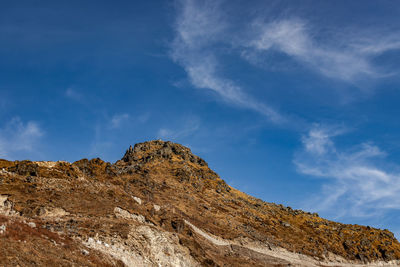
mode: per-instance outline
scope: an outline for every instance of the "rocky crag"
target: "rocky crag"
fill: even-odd
[[[400,245],[391,232],[358,225],[347,225],[322,219],[318,215],[262,201],[245,194],[231,187],[208,167],[207,163],[182,145],[158,140],[138,144],[128,149],[122,159],[113,164],[97,159],[83,159],[73,163],[64,162],[0,161],[0,266],[201,266],[400,266]]]

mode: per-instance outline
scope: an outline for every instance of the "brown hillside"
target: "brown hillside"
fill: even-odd
[[[396,266],[400,257],[400,245],[391,232],[358,225],[348,225],[325,220],[317,215],[262,201],[245,194],[231,187],[208,167],[207,163],[182,145],[157,140],[138,144],[128,149],[122,159],[113,164],[97,159],[84,159],[73,163],[63,162],[0,161],[0,265],[15,266],[47,265],[52,266],[158,266],[286,266],[290,264],[301,266],[344,266],[348,264],[363,266],[368,263]]]

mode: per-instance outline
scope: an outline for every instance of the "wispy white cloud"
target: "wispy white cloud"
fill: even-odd
[[[229,26],[220,10],[220,1],[205,1],[183,0],[179,2],[178,15],[175,26],[176,35],[171,47],[171,56],[173,60],[181,65],[187,73],[190,81],[194,87],[212,90],[220,95],[227,102],[245,108],[254,110],[264,115],[273,121],[278,122],[283,120],[282,116],[270,107],[258,101],[244,92],[243,88],[231,80],[223,76],[220,71],[222,67],[216,55],[215,46],[220,45],[226,36],[226,30]]]
[[[119,128],[120,126],[130,118],[129,114],[125,113],[121,114],[116,114],[111,118],[110,123],[110,127],[113,129]]]
[[[201,125],[200,121],[198,118],[193,116],[190,116],[185,118],[180,122],[178,127],[170,128],[160,128],[157,134],[157,137],[163,139],[173,140],[182,139],[186,137],[190,136],[194,134],[200,129],[200,125]]]
[[[348,44],[351,49],[361,54],[373,56],[378,55],[384,53],[388,51],[400,49],[400,38],[398,33],[396,32],[393,33],[380,30],[376,32],[364,32],[358,36],[348,37],[349,41]]]
[[[150,112],[146,112],[139,114],[135,115],[126,113],[122,113],[114,114],[111,118],[107,116],[105,121],[106,127],[106,128],[111,129],[116,129],[124,127],[128,127],[131,126],[126,124],[142,124],[147,122],[151,116]]]
[[[382,161],[386,155],[380,148],[370,143],[362,143],[348,149],[339,149],[335,144],[333,138],[345,132],[344,127],[329,127],[318,125],[314,125],[307,135],[302,137],[303,149],[297,153],[294,161],[297,167],[298,171],[304,174],[326,179],[321,195],[315,199],[311,200],[311,204],[315,210],[331,211],[334,210],[337,216],[373,216],[391,209],[400,209],[400,170],[399,166],[383,164]]]
[[[8,159],[14,159],[20,155],[31,154],[31,152],[35,152],[34,150],[38,149],[37,146],[40,139],[44,134],[43,130],[40,127],[36,122],[33,121],[23,122],[20,118],[16,117],[12,119],[0,129],[0,157]]]
[[[341,134],[347,130],[343,127],[333,127],[329,128],[329,132],[326,128],[320,127],[313,127],[309,132],[307,136],[302,136],[302,141],[306,151],[313,154],[318,154],[320,155],[325,154],[329,151],[330,152],[335,152],[335,148],[331,138]]]
[[[390,34],[382,37],[380,33],[362,33],[367,35],[361,35],[343,36],[336,38],[339,34],[337,36],[333,35],[330,39],[322,41],[317,39],[318,35],[312,24],[308,25],[304,20],[298,19],[282,19],[266,23],[258,21],[253,24],[254,39],[247,44],[250,47],[259,51],[278,51],[283,53],[306,65],[310,68],[330,78],[347,81],[354,81],[360,78],[370,77],[375,78],[387,75],[388,71],[379,68],[372,63],[372,58],[387,51],[400,48],[400,39],[397,34]]]
[[[397,72],[376,63],[376,57],[394,49],[400,49],[400,35],[396,32],[379,29],[358,29],[351,25],[344,29],[329,28],[329,37],[322,25],[312,25],[307,21],[287,12],[283,15],[272,16],[269,11],[267,16],[246,17],[246,12],[242,12],[243,20],[239,19],[233,14],[227,11],[226,1],[207,1],[179,0],[177,4],[177,17],[175,25],[175,38],[171,45],[171,58],[184,68],[193,87],[210,89],[217,93],[227,102],[259,112],[274,121],[283,121],[282,115],[268,105],[251,96],[246,92],[246,88],[223,74],[224,66],[221,56],[227,51],[231,55],[241,55],[244,60],[248,60],[256,66],[273,66],[278,64],[265,55],[269,53],[280,53],[297,62],[299,67],[308,68],[309,70],[331,79],[353,84],[357,84],[366,79],[377,79],[393,75]],[[235,81],[241,78],[235,76]]]

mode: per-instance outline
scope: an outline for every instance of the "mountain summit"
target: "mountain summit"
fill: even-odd
[[[190,149],[186,147],[179,144],[167,141],[156,140],[152,141],[136,144],[133,149],[131,145],[121,160],[125,162],[135,162],[140,159],[144,160],[157,159],[166,159],[179,158],[180,160],[187,161],[198,164],[202,166],[207,166],[207,164],[204,160],[197,156],[193,154]]]
[[[29,266],[33,265],[50,266],[229,266],[363,266],[398,266],[400,262],[400,245],[391,232],[364,226],[343,224],[322,219],[318,215],[263,201],[250,196],[231,187],[207,166],[205,161],[192,153],[190,149],[179,144],[155,140],[130,146],[122,158],[113,164],[97,159],[83,159],[72,163],[64,162],[0,161],[0,265],[11,266]]]

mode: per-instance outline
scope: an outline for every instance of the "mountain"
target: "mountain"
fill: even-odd
[[[105,162],[98,158],[90,160],[84,159],[72,163],[64,162],[0,161],[0,266],[210,266],[400,266],[400,244],[391,232],[364,226],[343,224],[326,220],[315,214],[263,201],[241,192],[231,187],[208,167],[207,163],[184,146],[175,143],[156,140],[137,144],[127,150],[122,159],[113,164]]]

